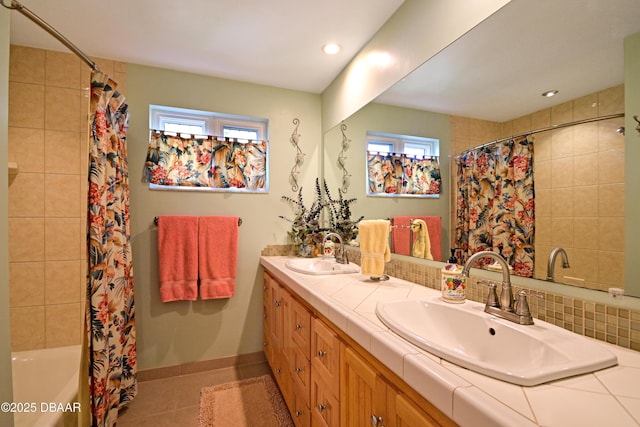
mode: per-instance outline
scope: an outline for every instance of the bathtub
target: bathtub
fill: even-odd
[[[80,345],[73,346],[16,352],[12,352],[13,402],[14,422],[16,427],[55,427],[76,424],[79,407],[77,396],[78,384],[78,373],[80,365]]]

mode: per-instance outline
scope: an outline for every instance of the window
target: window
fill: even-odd
[[[418,157],[424,157],[439,156],[439,140],[432,138],[373,132],[369,131],[367,134],[367,151],[381,153],[392,153],[405,154]]]
[[[162,106],[150,105],[150,138],[144,178],[153,189],[192,189],[213,191],[268,192],[268,119],[257,118]]]
[[[264,119],[202,111],[155,105],[150,105],[150,129],[180,133],[185,137],[209,135],[256,141],[268,139],[267,132],[268,119]]]
[[[367,151],[366,155],[367,167],[367,195],[381,197],[419,197],[436,198],[440,196],[441,180],[439,162],[439,140],[431,138],[373,132],[367,132]]]

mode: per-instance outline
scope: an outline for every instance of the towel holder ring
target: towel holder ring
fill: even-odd
[[[155,218],[154,216],[154,222],[155,226],[158,226],[159,218],[157,215]],[[238,218],[238,226],[241,226],[242,224],[242,218]]]

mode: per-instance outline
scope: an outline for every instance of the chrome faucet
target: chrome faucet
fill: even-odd
[[[338,241],[339,245],[339,249],[334,249],[334,255],[337,262],[343,264],[347,264],[349,263],[346,250],[345,250],[343,240],[341,236],[337,233],[333,232],[328,232],[325,236],[322,243],[323,249],[323,253],[325,253],[325,246],[327,241],[332,237],[336,237]]]
[[[500,255],[491,251],[482,251],[474,254],[467,260],[463,267],[461,275],[468,278],[472,266],[478,259],[487,257],[495,259],[501,267],[503,276],[500,297],[497,296],[495,283],[489,283],[490,290],[484,310],[486,312],[519,324],[528,325],[533,324],[533,319],[530,312],[527,299],[528,292],[522,289],[518,294],[518,300],[514,302],[513,292],[510,280],[510,276],[509,267],[505,259]]]
[[[562,267],[566,269],[571,267],[568,260],[568,256],[566,252],[563,248],[559,247],[554,247],[549,256],[547,267],[547,274],[546,281],[554,281],[554,271],[556,259],[559,253],[562,257]]]

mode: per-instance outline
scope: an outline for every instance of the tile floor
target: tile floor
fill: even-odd
[[[270,369],[266,361],[257,363],[165,378],[140,382],[137,396],[129,406],[119,412],[118,427],[168,427],[172,426],[189,427],[198,427],[198,420],[199,400],[201,388],[238,380],[255,377],[270,373]]]

